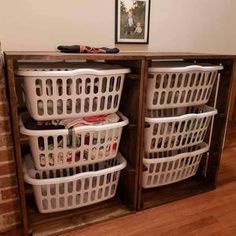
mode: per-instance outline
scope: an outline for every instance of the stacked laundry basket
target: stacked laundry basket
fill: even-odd
[[[213,87],[217,80],[219,70],[224,69],[219,65],[216,66],[208,64],[194,64],[181,61],[177,62],[152,62],[152,66],[149,69],[149,75],[147,91],[145,126],[145,155],[143,159],[143,164],[146,168],[143,172],[142,183],[143,188],[151,188],[165,185],[177,182],[188,178],[196,174],[203,154],[207,152],[209,148],[208,144],[204,142],[209,126],[213,120],[214,116],[217,112],[215,108],[205,105],[209,100]]]
[[[39,211],[45,213],[66,210],[93,204],[111,198],[115,195],[121,170],[126,167],[126,161],[118,151],[123,127],[128,124],[128,119],[118,111],[125,75],[131,70],[119,66],[109,65],[102,63],[79,63],[37,64],[33,63],[18,67],[17,76],[23,78],[24,99],[29,113],[22,113],[21,118],[20,129],[22,134],[28,135],[31,153],[25,157],[24,165],[25,181],[33,186],[34,194]]]

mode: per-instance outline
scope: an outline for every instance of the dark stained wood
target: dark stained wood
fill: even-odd
[[[120,145],[120,150],[123,155],[126,159],[128,163],[128,166],[121,172],[120,181],[118,189],[118,193],[121,199],[127,204],[128,208],[134,210],[136,209],[137,195],[137,172],[136,168],[135,168],[138,162],[137,142],[137,127],[133,127],[129,125],[129,126],[124,128]]]
[[[21,134],[20,135],[20,139],[19,139],[21,144],[25,144],[29,143],[29,140],[28,136]]]
[[[236,124],[234,122],[230,122],[228,123],[227,132],[226,139],[224,149],[229,150],[236,147]]]
[[[142,131],[143,133],[143,121],[144,107],[142,102],[144,98],[144,92],[146,67],[145,60],[140,61],[123,61],[118,64],[121,64],[132,69],[132,73],[128,75],[125,81],[120,107],[121,112],[126,115],[129,119],[129,126],[124,128],[120,146],[120,149],[126,158],[130,167],[123,172],[125,174],[121,178],[121,183],[120,188],[121,198],[126,200],[131,209],[136,209],[138,202],[138,197],[137,192],[139,188],[139,169],[141,158],[140,146],[142,146],[143,138]]]
[[[230,98],[229,116],[229,119],[228,120],[232,122],[236,122],[236,67],[234,66],[232,74],[232,86]]]
[[[46,214],[41,214],[36,211],[32,213],[30,218],[31,220],[32,233],[34,236],[39,235],[44,235],[42,236],[51,235],[58,235],[62,232],[67,232],[78,228],[82,228],[89,225],[118,217],[126,215],[131,213],[119,199],[115,198],[110,200],[86,207],[80,208],[73,210],[62,212]]]
[[[62,53],[54,51],[52,52],[5,52],[6,58],[10,58],[18,60],[46,60],[44,61],[51,60],[125,60],[136,60],[144,58],[144,54],[128,53],[108,54],[86,54],[66,53]]]
[[[219,168],[220,162],[224,141],[229,108],[230,94],[230,90],[231,92],[233,77],[232,79],[233,64],[233,60],[223,62],[224,69],[221,73],[221,77],[219,86],[219,90],[217,102],[216,107],[219,113],[215,116],[214,125],[212,136],[212,140],[209,152],[209,159],[207,171],[206,180],[208,183],[212,183],[215,187]]]
[[[209,191],[214,189],[214,187],[212,186],[207,184],[204,180],[205,179],[199,179],[194,177],[183,181],[179,182],[169,185],[157,188],[143,190],[142,195],[142,209],[145,209],[159,205],[160,205],[175,201],[195,195],[204,192]]]
[[[188,52],[190,53],[174,52],[162,52],[158,53],[154,52],[149,52],[145,54],[147,60],[166,59],[189,59],[193,60],[200,59],[232,59],[236,58],[236,55],[215,54],[200,53]]]
[[[23,218],[25,234],[28,232],[27,217],[27,211],[25,201],[25,194],[31,198],[33,193],[29,190],[25,191],[23,179],[22,168],[21,151],[27,150],[26,142],[20,138],[19,131],[18,108],[15,85],[14,70],[13,64],[17,60],[42,60],[46,61],[59,60],[103,60],[110,63],[120,64],[131,68],[132,74],[126,77],[120,108],[121,112],[129,118],[130,124],[124,128],[120,148],[120,150],[126,158],[128,162],[128,167],[123,171],[117,193],[118,199],[71,211],[51,214],[40,214],[36,211],[30,208],[29,217],[31,219],[30,226],[33,231],[36,235],[42,233],[57,235],[59,233],[92,224],[96,222],[113,218],[138,210],[188,197],[196,194],[214,189],[217,174],[219,166],[222,145],[228,111],[229,94],[232,81],[231,76],[233,60],[236,56],[200,54],[192,53],[143,53],[95,54],[64,54],[57,52],[6,52],[6,56],[8,69],[8,75],[12,121],[15,147],[16,158],[21,196],[20,197],[24,216]],[[207,178],[204,179],[201,172],[195,177],[185,181],[167,186],[151,190],[143,190],[141,185],[142,175],[142,160],[144,153],[144,121],[146,94],[148,72],[148,65],[152,59],[181,59],[205,61],[218,63],[221,62],[225,67],[222,76],[220,87],[220,96],[218,100],[217,107],[219,113],[216,118],[213,136],[213,144],[210,151],[210,159],[207,172]],[[28,206],[31,201],[28,201]],[[20,146],[20,139],[22,143]]]
[[[139,170],[138,179],[138,190],[137,194],[138,196],[137,209],[140,209],[142,198],[142,194],[141,196],[142,190],[142,169],[143,165],[144,149],[144,133],[145,119],[146,99],[147,84],[148,72],[148,61],[146,60],[144,61],[143,59],[142,64],[142,69],[143,67],[142,74],[143,85],[142,90],[143,88],[142,96],[142,100],[140,100],[141,112],[139,115],[140,123],[140,131],[139,136],[140,134],[139,151],[139,166],[136,168]]]
[[[129,91],[127,91],[128,99],[124,103],[125,107],[128,104],[128,109],[134,105],[136,109],[132,113],[126,114],[131,121],[131,122],[127,130],[131,134],[133,141],[135,136],[136,141],[134,142],[127,140],[129,145],[124,146],[123,153],[130,153],[127,157],[128,165],[126,169],[122,173],[117,194],[123,203],[115,204],[115,208],[111,205],[107,205],[107,203],[101,203],[97,204],[98,213],[83,222],[83,226],[112,217],[116,217],[120,215],[126,214],[136,209],[137,201],[138,177],[139,169],[138,169],[140,161],[139,158],[139,133],[142,129],[139,128],[143,121],[137,118],[143,108],[141,104],[143,93],[142,77],[145,71],[140,60],[127,60],[123,61],[114,61],[118,64],[122,64],[132,68],[134,74],[135,74],[134,78],[127,78],[126,81],[133,81],[138,86],[131,86]],[[31,220],[30,225],[31,231],[36,233],[45,231],[52,229],[51,233],[61,224],[61,231],[67,231],[68,229],[80,227],[82,224],[71,224],[71,215],[78,214],[77,218],[81,215],[77,212],[82,212],[81,221],[83,221],[83,210],[81,211],[75,210],[66,212],[51,214],[41,214],[31,208],[30,206],[32,202],[32,189],[29,185],[28,188],[23,190],[24,194],[27,198],[27,206],[29,210],[29,217]],[[14,128],[17,138],[16,138],[21,146],[21,151],[24,153],[29,151],[29,147],[27,144],[27,140],[21,134],[19,137],[19,127],[18,122],[14,122]],[[17,115],[17,111],[24,110],[23,106],[19,108],[18,104],[13,104],[13,110]],[[16,98],[16,85],[12,85],[11,91]],[[129,95],[131,91],[134,95],[132,100],[133,104],[129,104]],[[9,74],[9,76],[14,82],[14,74]],[[86,208],[87,210],[94,209],[93,205]],[[99,211],[103,209],[103,204],[105,204],[104,210],[100,214]],[[21,156],[18,152],[17,158],[21,160]],[[49,221],[51,226],[49,228],[48,223]],[[18,120],[18,115],[15,116]],[[11,61],[13,60],[9,59],[7,60]],[[132,147],[130,150],[130,144]],[[69,224],[67,226],[65,222]]]
[[[209,152],[209,159],[207,163],[205,158],[202,158],[202,162],[196,176],[197,182],[191,179],[178,183],[173,184],[169,186],[164,186],[152,189],[153,190],[141,190],[141,197],[140,204],[137,209],[141,209],[165,203],[173,201],[213,189],[215,188],[218,171],[220,163],[220,160],[224,142],[225,133],[228,114],[229,107],[230,93],[233,79],[232,74],[234,61],[230,59],[225,60],[217,58],[213,59],[201,59],[195,60],[198,62],[207,62],[215,64],[223,64],[224,69],[221,73],[221,78],[220,80],[218,97],[216,106],[218,113],[215,117],[211,144]],[[215,91],[213,91],[212,96],[209,102],[209,105],[213,106]],[[206,176],[204,176],[203,169],[206,168]],[[142,173],[142,169],[141,167],[140,173]]]
[[[17,59],[26,60],[35,60],[39,59],[48,60],[56,59],[69,60],[77,59],[107,60],[129,60],[146,59],[150,60],[159,59],[201,59],[199,58],[206,59],[212,59],[216,58],[223,59],[236,58],[236,55],[215,54],[197,53],[191,52],[187,53],[179,52],[121,52],[117,54],[87,54],[65,53],[61,53],[57,51],[47,51],[43,52],[35,51],[6,51],[5,53],[7,57]]]
[[[1,236],[20,236],[24,235],[23,229],[18,227],[14,228],[16,229],[12,229],[3,233],[1,233]]]
[[[121,191],[130,200],[131,195],[134,202],[133,203],[133,210],[140,204],[140,194],[137,194],[140,188],[139,177],[140,170],[140,166],[142,162],[143,154],[143,143],[144,121],[144,112],[145,104],[143,103],[145,94],[146,82],[147,77],[146,73],[147,69],[147,63],[144,59],[140,63],[136,62],[125,64],[125,61],[121,64],[132,68],[132,72],[125,81],[123,93],[121,103],[120,110],[129,118],[130,124],[128,127],[124,128],[123,134],[120,147],[121,150],[124,155],[133,169],[130,169],[129,173],[126,173],[128,177],[122,181],[123,187]]]
[[[24,231],[24,235],[28,235],[28,220],[27,207],[25,199],[24,179],[23,172],[23,168],[21,154],[20,140],[19,127],[19,119],[17,111],[17,100],[15,88],[14,66],[14,61],[9,59],[6,61],[7,69],[8,86],[10,101],[10,107],[11,121],[12,127],[13,133],[12,131],[13,136],[14,150],[16,164],[17,170],[17,175],[19,191],[20,202],[22,218],[23,227]]]

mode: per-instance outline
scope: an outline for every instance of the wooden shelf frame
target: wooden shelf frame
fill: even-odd
[[[232,83],[233,79],[232,72],[235,68],[235,60],[236,56],[187,53],[130,53],[108,54],[64,54],[57,52],[6,52],[5,54],[10,104],[11,121],[12,125],[15,155],[19,188],[22,217],[22,226],[24,230],[24,235],[33,234],[53,235],[54,230],[59,226],[60,222],[66,222],[57,233],[65,232],[94,223],[132,213],[136,211],[190,196],[203,192],[211,190],[215,188],[223,142],[229,109],[229,101]],[[34,211],[27,204],[28,198],[32,198],[31,193],[25,190],[22,168],[22,146],[27,144],[24,138],[21,145],[21,136],[19,132],[18,100],[16,91],[15,74],[18,60],[42,60],[46,61],[61,60],[65,61],[70,60],[101,60],[126,66],[132,68],[132,73],[126,78],[120,106],[120,110],[129,118],[130,122],[129,126],[125,127],[123,133],[120,148],[120,150],[126,158],[128,162],[128,166],[122,175],[117,196],[118,198],[76,210],[72,210],[61,214],[44,215]],[[221,63],[225,68],[222,74],[220,85],[219,96],[217,105],[218,113],[215,120],[213,134],[213,140],[210,152],[211,156],[207,171],[207,177],[204,178],[199,174],[194,177],[182,182],[163,187],[150,190],[143,190],[141,185],[142,173],[142,158],[144,155],[144,117],[148,71],[148,66],[152,60],[160,60],[163,59],[181,59],[193,61],[205,61],[215,63]],[[176,190],[173,193],[173,186]]]
[[[216,187],[221,155],[223,149],[229,112],[230,102],[233,80],[233,72],[235,69],[235,60],[232,58],[226,58],[217,57],[204,57],[196,58],[185,57],[181,58],[188,61],[201,62],[205,62],[215,64],[222,64],[224,68],[221,72],[221,76],[219,84],[219,90],[217,95],[214,87],[208,104],[208,105],[213,106],[215,95],[217,98],[216,108],[218,112],[214,119],[212,138],[209,153],[209,158],[207,163],[205,163],[206,159],[203,158],[196,176],[186,180],[168,185],[155,188],[148,190],[142,189],[142,178],[139,179],[139,192],[140,200],[137,209],[140,210],[174,201],[208,191],[215,189]],[[150,65],[151,60],[159,59],[159,57],[153,56],[148,57]],[[140,176],[142,176],[143,166],[141,162],[140,171]],[[206,167],[205,176],[203,176],[204,170]],[[206,143],[208,140],[206,136]]]
[[[6,52],[5,56],[7,69],[8,86],[11,110],[11,119],[13,134],[17,172],[20,194],[23,229],[25,235],[31,234],[36,235],[40,234],[45,235],[53,235],[53,232],[60,233],[65,232],[97,222],[110,219],[135,212],[138,203],[137,198],[140,158],[139,154],[140,152],[139,148],[142,142],[141,136],[143,122],[142,117],[144,107],[142,106],[144,86],[143,81],[146,71],[146,60],[141,56],[134,56],[126,58],[119,55],[110,55],[70,54],[72,55],[57,53],[48,55],[37,53],[34,55],[29,54],[15,55]],[[40,214],[37,210],[33,198],[32,190],[25,187],[23,173],[22,152],[29,149],[27,144],[27,140],[19,133],[19,110],[22,110],[19,104],[16,88],[16,83],[15,72],[17,68],[18,60],[37,60],[50,61],[59,60],[63,61],[70,60],[102,60],[111,63],[120,64],[131,68],[133,76],[126,78],[124,87],[131,87],[127,98],[123,97],[120,106],[120,110],[130,119],[130,124],[124,128],[121,141],[120,150],[127,160],[128,164],[127,168],[122,173],[118,189],[116,198],[100,203],[86,207],[75,209],[62,213]],[[127,137],[132,137],[131,141],[127,141]],[[89,216],[89,212],[93,212],[93,216]],[[131,107],[133,109],[126,109]],[[65,224],[58,223],[65,222]]]

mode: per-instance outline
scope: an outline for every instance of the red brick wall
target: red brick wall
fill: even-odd
[[[9,112],[9,106],[6,95],[5,80],[3,73],[3,66],[0,53],[0,233],[10,230],[16,227],[20,222],[20,213],[19,202],[16,173],[11,132]]]

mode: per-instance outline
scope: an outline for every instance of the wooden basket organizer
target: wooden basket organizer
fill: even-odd
[[[139,197],[138,210],[144,209],[170,202],[215,189],[219,167],[221,155],[224,143],[225,135],[225,131],[227,123],[228,111],[231,87],[232,86],[234,61],[230,58],[222,56],[207,55],[203,56],[196,55],[190,56],[185,55],[181,58],[190,62],[203,63],[222,64],[224,68],[220,73],[219,89],[217,95],[217,83],[215,83],[210,99],[207,105],[212,106],[214,105],[215,96],[217,96],[216,108],[218,112],[214,118],[211,143],[208,153],[202,159],[196,175],[186,180],[155,188],[147,189],[139,188]],[[150,64],[152,60],[161,59],[156,54],[148,57]],[[208,143],[210,132],[210,128],[209,128],[205,139],[207,144]],[[146,169],[144,167],[141,163],[140,172],[140,176],[142,176],[142,171]],[[142,177],[139,180],[139,186],[142,186]]]
[[[137,210],[140,210],[172,201],[185,198],[189,196],[214,189],[216,184],[216,180],[224,138],[229,104],[232,73],[234,64],[234,56],[195,54],[182,54],[134,53],[104,54],[63,54],[55,52],[6,52],[5,55],[9,94],[11,118],[15,151],[15,157],[16,161],[22,218],[22,231],[24,235],[32,234],[35,235],[57,235],[81,227],[114,218],[133,213]],[[15,72],[18,66],[19,60],[34,60],[53,61],[58,60],[62,61],[69,60],[99,60],[122,65],[131,69],[131,73],[126,76],[119,110],[129,119],[129,125],[124,127],[119,150],[126,159],[128,163],[127,168],[123,171],[118,188],[117,197],[97,204],[63,212],[46,214],[39,213],[34,203],[34,199],[31,188],[24,183],[22,167],[22,156],[29,150],[28,141],[19,133],[19,113],[26,108],[21,106],[21,100],[18,94],[18,86],[15,77]],[[142,185],[142,173],[143,169],[142,158],[144,154],[144,125],[146,89],[148,74],[148,67],[151,61],[157,59],[182,59],[190,61],[205,62],[216,64],[222,64],[224,69],[221,73],[221,78],[219,86],[219,92],[216,109],[219,111],[215,118],[211,145],[209,155],[208,162],[202,161],[201,167],[196,176],[178,183],[149,190],[143,190]],[[212,98],[208,105],[212,104],[213,100]]]

